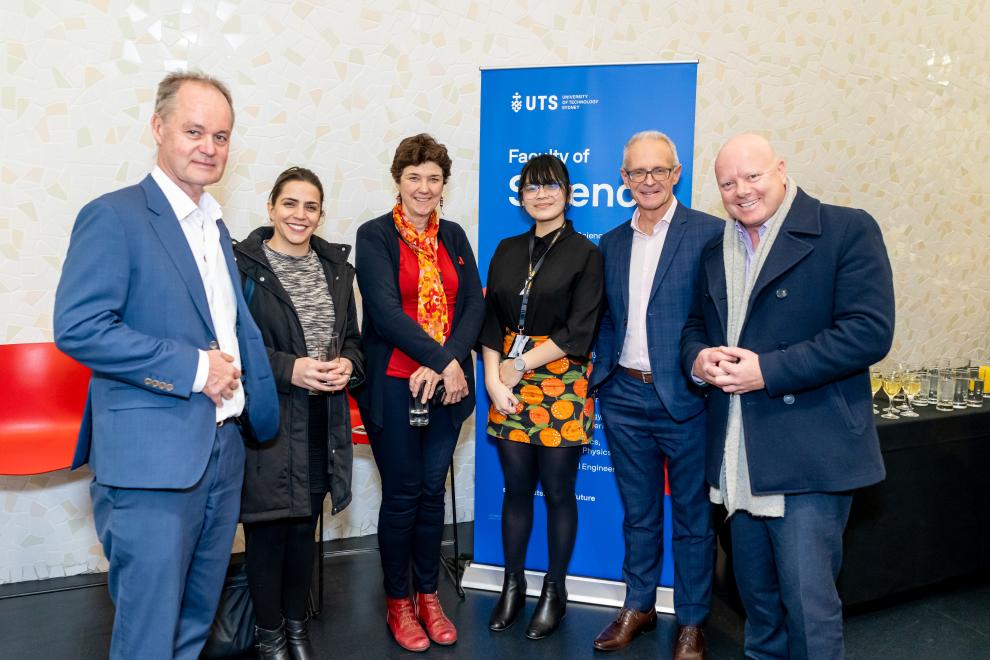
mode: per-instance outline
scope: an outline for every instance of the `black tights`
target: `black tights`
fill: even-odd
[[[549,560],[547,579],[559,582],[564,580],[574,546],[577,529],[577,509],[575,491],[577,469],[583,448],[579,446],[556,448],[500,440],[496,442],[504,476],[505,490],[502,508],[502,537],[506,574],[522,571],[525,566],[525,556],[533,522],[534,492],[539,481],[541,485],[547,510],[547,541]]]
[[[299,621],[306,619],[307,595],[311,583],[314,560],[315,542],[314,532],[317,519],[322,510],[324,495],[313,493],[312,497],[311,516],[290,518],[244,524],[245,536],[246,566],[251,596],[258,626],[270,630],[278,628],[284,618]]]

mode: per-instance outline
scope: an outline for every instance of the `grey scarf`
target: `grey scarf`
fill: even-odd
[[[788,176],[785,196],[779,208],[767,222],[767,230],[760,239],[748,271],[746,267],[747,251],[737,231],[735,222],[727,222],[724,229],[723,254],[726,281],[728,314],[726,336],[728,346],[737,346],[743,325],[748,312],[748,306],[754,285],[794,200],[797,188],[793,180]],[[742,421],[740,395],[731,394],[726,432],[726,439],[720,478],[719,488],[711,488],[710,499],[716,503],[724,503],[730,516],[737,510],[744,510],[753,515],[768,517],[784,517],[785,500],[783,495],[756,496],[752,494],[746,448],[746,441]]]

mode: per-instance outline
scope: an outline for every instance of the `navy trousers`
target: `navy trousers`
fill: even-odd
[[[663,524],[664,462],[666,458],[672,507],[672,541],[674,557],[674,597],[676,617],[680,625],[701,625],[709,614],[714,560],[714,540],[705,474],[705,413],[682,422],[673,421],[662,404],[653,386],[636,381],[620,371],[600,388],[598,398],[617,482],[625,511],[623,526],[625,549],[623,576],[626,586],[625,607],[642,611],[654,609],[663,556],[662,537]]]
[[[212,453],[204,474],[193,487],[178,490],[118,489],[93,482],[90,487],[97,533],[109,562],[108,590],[116,608],[110,651],[111,660],[164,660],[179,659],[196,660],[205,642],[216,610],[230,557],[231,547],[239,515],[245,456],[240,428],[229,423],[216,431]]]
[[[734,572],[747,617],[745,628],[745,654],[747,658],[816,659],[839,659],[843,657],[842,609],[835,585],[842,561],[842,536],[848,519],[852,498],[851,494],[813,494],[785,495],[785,515],[781,518],[761,518],[739,511],[730,518]]]
[[[386,376],[385,399],[389,403],[383,412],[383,429],[365,424],[382,483],[382,497],[378,525],[379,546],[386,594],[391,598],[407,597],[409,593],[409,567],[411,561],[413,589],[421,593],[433,593],[438,590],[440,547],[443,534],[445,482],[461,426],[453,426],[447,406],[430,406],[430,424],[421,428],[409,426],[408,409],[408,380]]]

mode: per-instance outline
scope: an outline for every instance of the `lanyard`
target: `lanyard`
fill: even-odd
[[[529,256],[528,265],[528,273],[520,294],[522,298],[518,324],[518,334],[523,336],[527,310],[531,288],[536,275],[542,266],[547,255],[555,244],[560,236],[564,228],[562,225],[556,232],[547,249],[534,265],[532,262],[533,253],[535,245],[535,231],[529,236],[528,251]]]

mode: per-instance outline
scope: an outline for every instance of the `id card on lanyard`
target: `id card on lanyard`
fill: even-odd
[[[532,260],[535,243],[535,228],[529,239],[529,251],[528,272],[519,295],[522,296],[517,333],[507,357],[512,358],[518,357],[523,353],[529,337],[525,333],[525,324],[530,294],[535,277],[541,268],[546,257],[557,241],[565,227],[561,226],[556,232],[547,249],[534,265]]]

